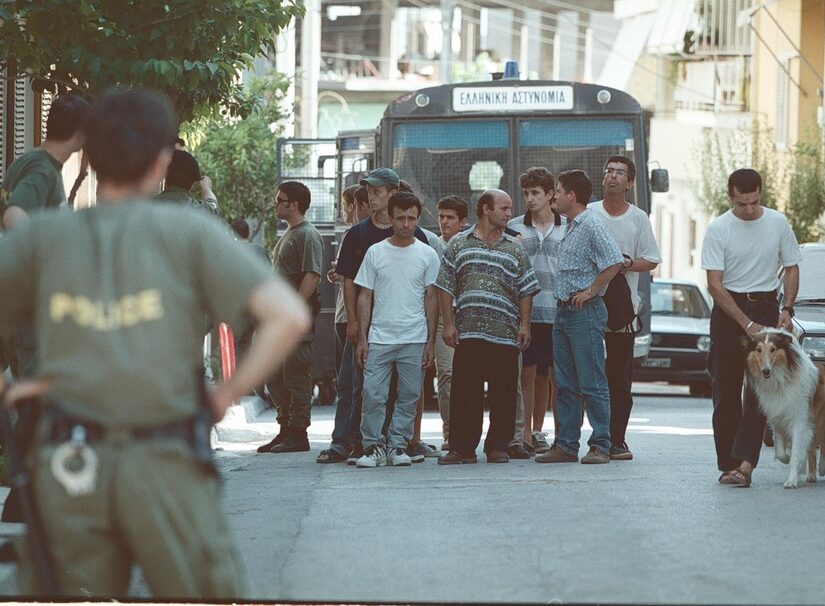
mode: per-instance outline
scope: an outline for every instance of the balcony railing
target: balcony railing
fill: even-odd
[[[676,109],[722,112],[738,112],[747,110],[747,58],[714,61],[686,62],[679,67],[684,71],[677,84],[674,94],[674,100]]]
[[[751,32],[746,20],[737,20],[738,16],[747,12],[754,4],[753,0],[696,0],[696,9],[699,27],[695,34],[697,36],[695,52],[698,55],[751,55]]]

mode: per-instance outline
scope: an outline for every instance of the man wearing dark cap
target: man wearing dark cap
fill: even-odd
[[[210,177],[201,175],[199,165],[196,159],[189,153],[175,148],[165,178],[163,192],[156,196],[157,200],[167,201],[195,207],[205,208],[217,214],[218,210],[217,199],[211,188],[212,184]],[[195,198],[189,193],[195,182],[199,182],[202,195],[200,200]]]

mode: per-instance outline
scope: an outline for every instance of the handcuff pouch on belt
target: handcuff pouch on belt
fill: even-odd
[[[73,417],[53,405],[46,409],[42,439],[50,443],[59,443],[50,460],[51,474],[66,490],[70,497],[82,496],[94,492],[99,462],[97,454],[92,445],[106,438],[106,428],[99,424]],[[181,437],[192,449],[194,455],[203,468],[211,474],[216,474],[210,439],[211,427],[211,416],[206,408],[199,408],[196,414],[188,418],[163,425],[133,428],[124,433],[131,439],[140,441],[166,437]]]

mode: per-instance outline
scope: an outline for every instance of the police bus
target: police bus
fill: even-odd
[[[375,131],[340,132],[336,140],[336,183],[334,200],[338,201],[343,188],[360,180],[372,167],[389,166],[410,184],[423,203],[421,226],[438,232],[436,201],[447,195],[460,195],[469,202],[472,220],[476,200],[485,189],[498,188],[510,193],[514,203],[514,217],[526,210],[520,192],[519,175],[532,166],[546,167],[554,174],[570,169],[584,169],[594,182],[594,200],[602,198],[601,178],[604,161],[611,155],[628,155],[637,165],[637,176],[628,200],[650,213],[652,191],[667,191],[667,171],[659,168],[648,173],[647,138],[643,111],[638,102],[625,92],[591,83],[502,79],[493,81],[444,85],[421,89],[401,96],[389,104]],[[647,355],[650,344],[649,280],[645,274],[640,281],[643,329],[636,339],[636,357]],[[340,209],[334,231],[338,240],[346,228],[340,221]],[[316,345],[322,349],[327,338],[319,335]]]

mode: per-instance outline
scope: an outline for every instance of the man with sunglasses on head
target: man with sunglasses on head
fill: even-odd
[[[305,185],[296,181],[288,181],[280,184],[275,197],[275,212],[278,219],[286,221],[289,227],[280,237],[273,251],[273,266],[276,272],[290,283],[308,304],[314,319],[320,311],[320,296],[318,287],[323,269],[323,242],[320,233],[305,217],[311,201],[311,192]],[[313,385],[311,375],[312,346],[314,331],[314,324],[290,356],[267,383],[270,398],[276,409],[280,432],[268,443],[258,448],[258,452],[282,453],[293,452],[305,452],[310,450],[307,433],[311,420],[311,402]]]
[[[662,260],[653,232],[649,217],[644,211],[626,200],[627,195],[634,185],[636,170],[634,162],[626,156],[616,155],[607,159],[603,173],[603,199],[589,205],[603,223],[618,245],[623,257],[621,271],[630,289],[634,313],[639,314],[641,301],[638,291],[640,273],[652,271]],[[630,324],[619,330],[605,330],[606,361],[605,366],[611,402],[610,427],[611,446],[609,455],[612,460],[632,460],[633,454],[626,444],[626,432],[633,403],[631,388],[633,373],[635,331],[639,329],[638,321],[635,317]]]

